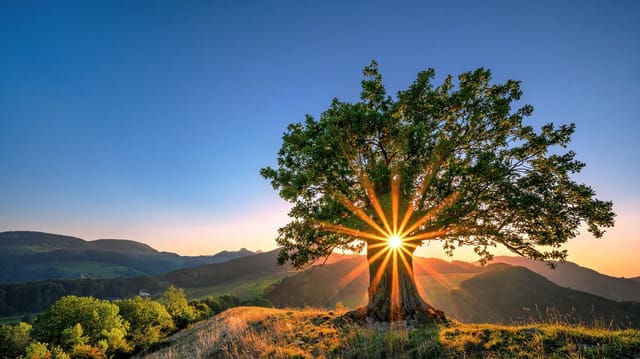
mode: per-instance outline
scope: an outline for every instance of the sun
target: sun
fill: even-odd
[[[397,249],[401,247],[403,242],[401,237],[398,235],[391,235],[388,240],[388,246],[392,249]]]

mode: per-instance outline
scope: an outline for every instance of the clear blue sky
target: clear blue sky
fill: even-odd
[[[583,236],[569,246],[575,261],[615,275],[640,275],[640,266],[630,253],[639,252],[638,238],[640,213],[640,147],[637,136],[640,131],[640,1],[468,1],[464,2],[286,1],[36,1],[0,0],[0,230],[30,229],[74,235],[90,240],[109,237],[136,239],[160,249],[186,254],[207,253],[243,247],[267,250],[275,247],[275,229],[286,222],[287,207],[258,172],[261,167],[274,164],[286,124],[302,120],[305,114],[319,115],[334,98],[357,100],[362,67],[376,58],[391,93],[406,87],[421,69],[435,67],[439,78],[483,66],[491,69],[499,82],[511,78],[523,81],[524,101],[536,107],[532,122],[576,123],[577,130],[571,147],[588,166],[578,179],[593,185],[601,198],[614,201],[619,224],[599,242]]]

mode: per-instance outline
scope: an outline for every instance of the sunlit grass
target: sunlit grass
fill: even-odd
[[[403,322],[388,323],[357,324],[341,317],[342,311],[326,311],[309,308],[300,310],[241,307],[231,309],[208,321],[202,322],[170,338],[166,347],[148,356],[152,358],[180,358],[185,357],[236,358],[447,358],[631,358],[640,356],[640,329],[614,330],[557,324],[540,324],[521,326],[452,323],[432,325],[422,325]]]

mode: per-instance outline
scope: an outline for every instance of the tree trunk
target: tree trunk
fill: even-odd
[[[444,322],[446,319],[443,312],[436,309],[424,301],[418,293],[415,282],[412,260],[416,247],[404,244],[403,249],[392,249],[386,246],[378,247],[367,246],[367,257],[369,264],[370,283],[368,291],[369,301],[367,306],[358,310],[360,316],[370,317],[378,321],[385,321],[416,320],[426,322]],[[405,250],[411,253],[406,253]]]

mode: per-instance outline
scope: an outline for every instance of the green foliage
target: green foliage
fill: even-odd
[[[35,339],[54,344],[61,344],[66,345],[75,344],[82,345],[85,340],[87,344],[101,348],[104,354],[111,354],[130,350],[129,346],[125,340],[126,335],[129,325],[119,314],[118,306],[107,301],[88,297],[66,296],[57,301],[43,314],[37,317],[33,325],[33,335]]]
[[[25,352],[24,359],[51,359],[52,354],[49,350],[47,344],[39,342],[32,342],[26,347]]]
[[[8,325],[6,324],[0,325],[0,358],[14,358],[22,354],[29,343],[30,339],[30,334],[32,327],[31,325],[23,322],[18,323],[20,324],[12,325]]]
[[[164,306],[173,319],[174,323],[177,328],[184,328],[196,318],[195,308],[189,305],[183,289],[170,286],[159,300]]]
[[[81,344],[73,347],[71,351],[71,357],[74,359],[106,359],[102,349],[98,347],[93,346],[86,344]]]
[[[51,353],[51,359],[71,359],[70,355],[66,352],[59,346],[55,345],[49,345],[49,346]],[[74,359],[78,358],[74,357]]]
[[[138,294],[142,287],[152,292],[161,292],[167,285],[152,277],[134,277],[132,278],[90,279],[60,280],[51,280],[39,282],[15,283],[0,283],[0,316],[14,315],[20,313],[38,313],[44,311],[60,298],[66,295],[85,296],[92,296],[98,298],[126,298]]]
[[[120,314],[130,325],[129,331],[127,337],[130,343],[137,348],[146,348],[153,344],[157,343],[164,335],[174,327],[173,321],[171,316],[163,305],[148,298],[142,298],[138,296],[132,299],[122,300],[114,303],[120,308]]]
[[[521,98],[520,82],[511,80],[497,84],[492,83],[491,72],[482,68],[459,75],[456,82],[450,75],[439,85],[431,84],[436,74],[433,69],[418,73],[416,81],[394,99],[387,96],[376,62],[365,67],[360,102],[348,103],[335,99],[318,120],[308,115],[304,122],[288,125],[279,154],[277,168],[266,167],[260,171],[285,200],[294,204],[290,212],[291,222],[280,229],[277,241],[281,247],[279,263],[289,261],[298,268],[327,255],[337,248],[360,251],[366,239],[329,230],[325,223],[371,232],[373,227],[361,220],[345,202],[345,198],[382,226],[365,182],[370,181],[386,213],[390,213],[391,177],[399,180],[400,208],[414,207],[411,222],[430,213],[434,216],[410,234],[438,234],[423,240],[440,240],[448,253],[462,245],[472,246],[483,262],[491,258],[490,247],[501,245],[520,255],[540,260],[565,259],[567,252],[558,248],[569,239],[576,237],[582,224],[597,237],[603,236],[603,228],[613,226],[612,203],[595,199],[595,190],[570,178],[584,167],[572,151],[563,152],[570,141],[575,125],[544,124],[537,129],[525,121],[534,109],[528,104],[514,110],[512,106]]]
[[[220,313],[228,309],[242,305],[267,306],[271,306],[271,304],[266,298],[254,298],[242,301],[239,297],[233,295],[223,295],[216,297],[210,296],[200,299],[193,300],[188,303],[192,306],[195,307],[200,318],[206,318]]]
[[[76,325],[69,327],[65,328],[62,332],[60,336],[60,343],[63,348],[69,349],[74,347],[74,346],[86,344],[89,340],[89,338],[83,335],[84,331],[81,324],[77,323]]]

